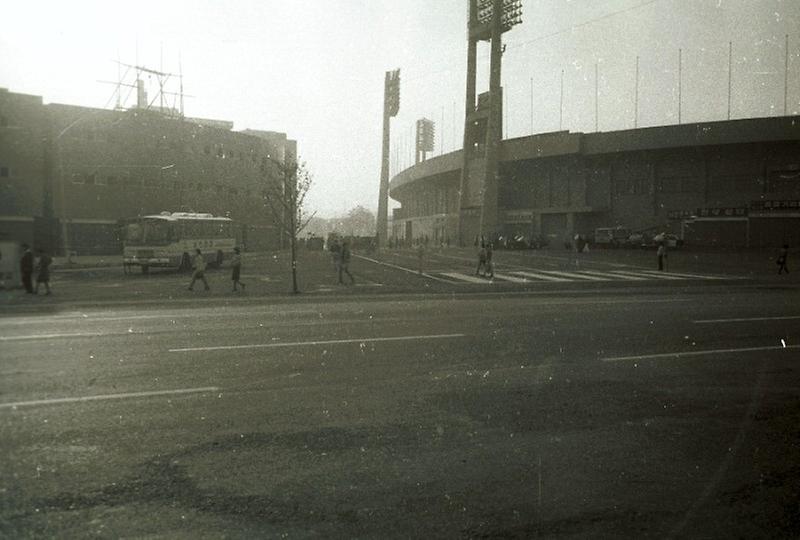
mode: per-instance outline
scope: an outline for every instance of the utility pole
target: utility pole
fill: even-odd
[[[678,63],[678,124],[680,125],[682,122],[682,50],[683,49],[679,48]]]
[[[728,70],[728,89],[727,112],[727,119],[730,120],[731,118],[731,104],[732,82],[732,42],[729,42],[729,47]]]
[[[635,69],[635,99],[634,126],[635,130],[638,126],[638,112],[639,90],[639,57],[637,54],[636,58]]]

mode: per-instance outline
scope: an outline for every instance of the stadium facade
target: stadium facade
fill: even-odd
[[[683,237],[688,244],[746,247],[800,245],[800,117],[774,117],[664,126],[612,132],[586,133],[554,132],[500,141],[493,197],[474,197],[478,202],[466,202],[462,191],[470,162],[460,150],[419,163],[392,177],[389,195],[402,206],[394,210],[391,235],[395,240],[427,238],[434,242],[473,244],[480,234],[494,238],[521,234],[529,239],[543,237],[552,242],[568,241],[577,233],[588,237],[598,227],[621,227],[636,231],[652,230],[672,232]],[[487,228],[485,215],[496,216]],[[480,150],[479,145],[465,144],[466,148]]]
[[[42,97],[15,93],[0,88],[0,240],[30,243],[61,254],[65,249],[82,254],[122,253],[118,225],[121,219],[166,211],[203,211],[235,219],[239,241],[250,250],[278,248],[283,240],[264,202],[269,182],[273,182],[271,160],[283,161],[296,160],[298,144],[283,133],[253,130],[233,131],[233,122],[187,118],[170,111],[142,107],[110,110],[58,104],[43,104]]]

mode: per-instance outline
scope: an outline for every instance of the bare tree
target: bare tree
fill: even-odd
[[[312,185],[312,177],[304,162],[299,164],[294,161],[282,162],[271,159],[276,175],[267,175],[267,188],[264,195],[265,203],[269,208],[273,219],[282,234],[288,238],[290,246],[293,294],[299,293],[297,278],[297,237],[305,228],[317,212],[308,213],[305,208],[305,199]]]

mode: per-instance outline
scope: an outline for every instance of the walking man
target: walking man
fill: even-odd
[[[34,290],[34,294],[38,294],[39,284],[43,283],[46,291],[45,295],[50,295],[51,292],[49,284],[50,276],[50,266],[52,263],[52,258],[41,249],[37,249],[37,254],[39,258],[38,269],[38,273]]]
[[[784,244],[781,249],[778,257],[776,261],[779,266],[778,274],[781,274],[785,271],[788,275],[789,271],[787,265],[787,261],[789,248],[788,244]]]
[[[34,267],[34,257],[28,244],[21,244],[24,252],[20,260],[20,269],[22,282],[27,294],[33,294],[32,278]]]
[[[349,240],[344,240],[341,249],[339,267],[339,271],[338,275],[340,284],[343,284],[343,272],[346,273],[350,280],[351,284],[355,283],[354,277],[352,275],[349,271],[349,264],[351,256],[351,253],[349,245]]]
[[[191,292],[195,283],[198,279],[203,282],[206,291],[211,290],[204,276],[204,272],[206,267],[206,263],[204,258],[200,249],[196,249],[196,253],[193,259],[193,266],[194,270],[191,282],[188,288]]]
[[[335,272],[341,276],[340,268],[341,256],[341,247],[337,238],[333,238],[330,244],[329,249],[330,250]]]
[[[237,290],[237,284],[241,286],[242,290],[246,289],[245,288],[245,284],[240,281],[241,266],[241,262],[240,247],[234,247],[234,254],[232,258],[231,264],[232,268],[232,273],[233,291],[236,292]]]
[[[484,244],[482,242],[480,249],[478,253],[478,263],[475,274],[478,275],[482,272],[480,271],[483,270],[484,276],[486,271],[487,252]]]
[[[659,245],[657,252],[658,268],[659,271],[664,271],[666,266],[667,260],[667,252],[666,243],[662,241]]]
[[[486,250],[486,261],[485,266],[484,277],[494,278],[493,255],[493,243],[488,243]]]

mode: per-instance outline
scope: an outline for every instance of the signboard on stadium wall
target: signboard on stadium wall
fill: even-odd
[[[760,212],[781,211],[800,211],[800,201],[796,200],[765,200],[761,201],[755,201],[751,202],[750,207],[751,210]]]
[[[697,218],[723,218],[748,217],[748,209],[744,207],[722,207],[718,208],[698,208],[696,214]]]

